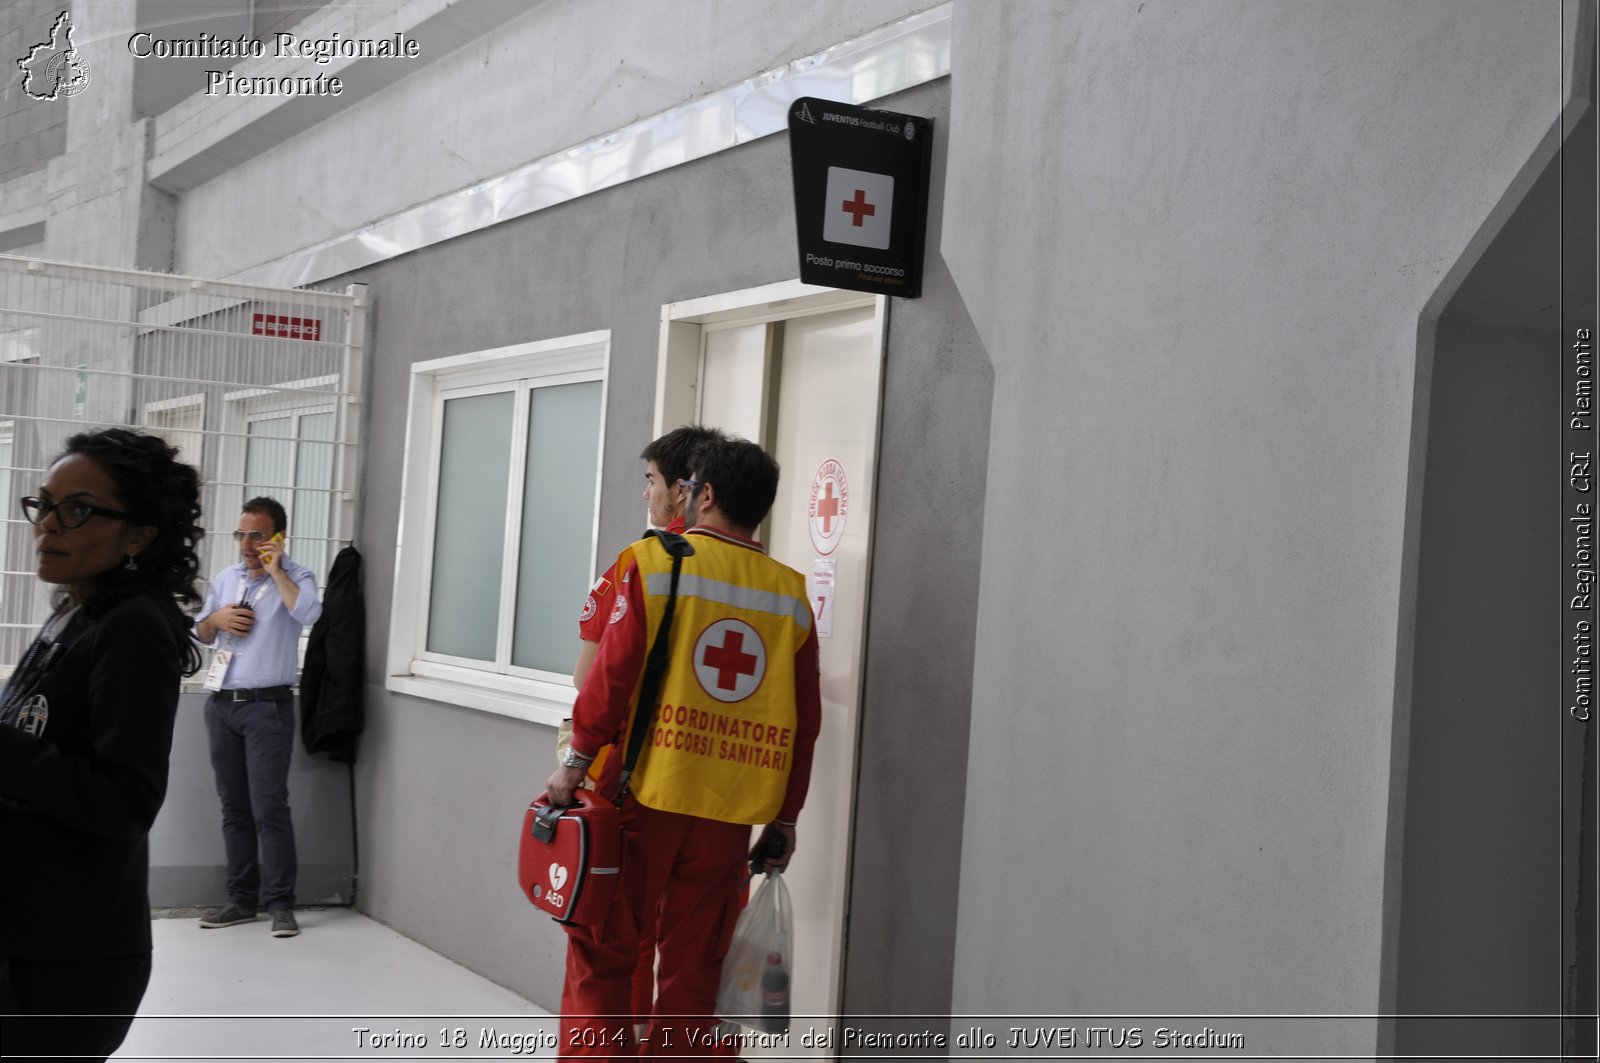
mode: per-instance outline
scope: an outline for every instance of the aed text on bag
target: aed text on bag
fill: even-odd
[[[658,710],[650,744],[714,759],[781,771],[788,769],[788,751],[792,741],[792,729],[734,717],[680,705],[663,704]]]

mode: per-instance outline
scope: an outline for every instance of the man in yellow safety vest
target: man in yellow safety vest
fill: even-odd
[[[753,536],[775,499],[779,470],[772,458],[748,440],[709,440],[693,452],[686,524],[694,553],[683,560],[666,669],[642,753],[621,812],[626,833],[621,899],[602,928],[570,928],[562,1013],[561,1057],[631,1055],[630,986],[641,934],[655,933],[660,948],[655,1004],[643,1055],[712,1055],[715,1004],[722,963],[741,903],[745,862],[753,856],[770,869],[785,868],[795,848],[795,823],[806,795],[820,716],[816,633],[803,575],[771,559]],[[670,596],[672,558],[660,539],[633,543],[618,560],[620,587],[592,667],[574,706],[572,746],[546,786],[552,804],[566,804],[603,746],[617,746],[597,784],[602,796],[614,796],[644,665]],[[749,846],[752,825],[764,828],[754,850]]]

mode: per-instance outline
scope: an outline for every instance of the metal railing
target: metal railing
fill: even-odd
[[[230,535],[243,500],[256,495],[276,496],[290,512],[290,554],[325,578],[335,550],[353,538],[358,476],[359,407],[366,321],[365,287],[354,284],[343,292],[285,289],[0,255],[0,675],[9,670],[48,611],[52,590],[35,579],[32,531],[15,499],[35,492],[66,438],[77,431],[114,425],[137,426],[174,444],[202,473],[204,524],[211,531],[201,547],[207,577],[238,557]]]

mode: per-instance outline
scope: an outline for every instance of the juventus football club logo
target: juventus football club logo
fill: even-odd
[[[17,730],[35,737],[41,737],[46,730],[49,714],[49,705],[45,696],[38,693],[22,704],[15,726]]]

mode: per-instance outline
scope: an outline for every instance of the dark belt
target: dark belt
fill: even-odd
[[[227,689],[217,692],[219,696],[223,696],[235,703],[258,701],[269,701],[290,700],[293,696],[293,686],[284,685],[275,687],[254,689],[248,688]]]

